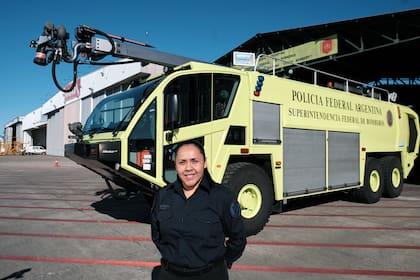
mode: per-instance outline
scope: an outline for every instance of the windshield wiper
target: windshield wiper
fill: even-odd
[[[95,128],[91,128],[88,130],[88,134],[91,138],[95,133],[102,132],[104,131],[104,128],[100,127],[93,127]]]

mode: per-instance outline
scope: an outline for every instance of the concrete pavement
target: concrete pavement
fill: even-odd
[[[46,156],[0,156],[0,280],[12,279],[63,280],[86,279],[92,280],[107,279],[150,279],[150,273],[159,260],[159,254],[150,239],[149,206],[141,196],[133,196],[128,200],[115,200],[107,194],[107,187],[103,180],[92,172],[62,157]],[[231,279],[316,279],[409,279],[420,278],[420,186],[405,185],[402,195],[395,199],[383,199],[377,204],[367,205],[346,201],[342,195],[326,196],[316,200],[306,200],[288,203],[284,213],[271,216],[270,221],[262,232],[249,238],[245,253],[230,272]]]

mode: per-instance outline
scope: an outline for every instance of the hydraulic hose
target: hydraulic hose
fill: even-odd
[[[64,92],[71,92],[74,88],[76,84],[77,78],[77,68],[78,62],[76,59],[73,63],[73,80],[71,84],[67,89],[62,87],[58,81],[56,77],[56,64],[58,63],[56,59],[54,59],[52,63],[52,74],[53,80],[55,84],[58,89]]]
[[[77,70],[78,64],[104,65],[124,64],[136,62],[137,61],[130,61],[108,62],[97,62],[93,60],[99,60],[103,58],[109,54],[115,54],[115,47],[113,37],[117,38],[115,39],[125,40],[106,33],[94,28],[83,25],[80,27],[91,34],[97,34],[102,36],[106,38],[109,42],[111,46],[111,50],[108,52],[96,57],[91,56],[89,63],[77,60],[79,53],[79,48],[84,46],[86,44],[80,42],[74,46],[73,56],[67,52],[67,50],[64,46],[64,55],[61,57],[57,56],[56,55],[52,61],[52,74],[53,80],[56,86],[60,91],[65,92],[71,92],[74,88],[76,84],[77,78]],[[63,62],[73,63],[73,80],[69,87],[62,87],[58,81],[56,75],[56,66],[59,62],[61,58],[65,61]]]

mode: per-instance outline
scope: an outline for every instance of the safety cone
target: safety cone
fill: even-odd
[[[58,160],[55,160],[54,166],[57,167],[59,167],[59,163]]]

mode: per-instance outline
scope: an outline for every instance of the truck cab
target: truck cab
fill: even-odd
[[[176,179],[172,151],[176,143],[189,139],[196,139],[204,144],[207,149],[211,149],[210,141],[217,135],[226,134],[224,126],[220,125],[218,132],[214,133],[214,126],[227,119],[240,85],[241,75],[231,74],[228,68],[211,66],[206,72],[206,64],[193,62],[179,67],[176,71],[150,80],[137,87],[124,92],[107,97],[97,105],[83,126],[82,133],[82,139],[76,143],[66,145],[65,155],[75,161],[99,174],[106,179],[133,191],[140,189],[147,194],[152,195],[158,188],[162,187]],[[234,129],[230,130],[226,141],[233,143],[244,143],[244,129]],[[219,172],[217,180],[221,181],[223,173]]]

